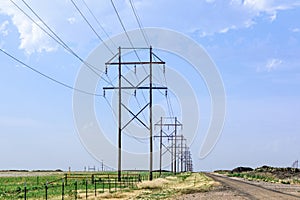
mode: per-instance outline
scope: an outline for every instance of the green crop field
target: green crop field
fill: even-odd
[[[134,188],[138,182],[148,179],[148,172],[122,172],[122,182],[117,181],[117,172],[104,172],[98,173],[92,172],[62,173],[60,172],[48,174],[46,173],[41,175],[41,173],[37,175],[33,172],[28,174],[8,174],[6,178],[4,173],[4,176],[0,176],[0,199],[56,199],[77,199],[93,196],[93,197],[100,193],[104,193],[106,191],[111,192],[115,192],[123,189]],[[158,177],[159,174],[155,172],[153,177]],[[168,175],[170,173],[164,173],[164,175]]]

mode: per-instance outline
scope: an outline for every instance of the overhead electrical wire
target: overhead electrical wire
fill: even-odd
[[[85,16],[81,11],[74,1],[72,0],[71,1],[72,3],[76,9],[80,14],[81,16],[92,30],[98,38],[105,46],[111,53],[113,56],[114,54],[112,50],[111,50],[101,37],[89,22]]]
[[[118,11],[113,1],[114,0],[111,0],[111,3],[114,10],[120,23],[125,34],[129,42],[131,47],[133,50],[135,55],[140,62],[141,62],[141,60],[131,39],[125,27],[124,23],[123,23]],[[147,102],[144,92],[142,90],[142,94],[145,102]],[[144,69],[145,74],[148,74],[146,69],[144,65],[142,65],[143,71]],[[143,112],[142,114],[143,116],[146,121],[146,118]]]
[[[114,55],[113,51],[111,50],[105,42],[100,36],[92,25],[88,20],[80,9],[75,2],[76,1],[71,0],[71,1],[73,5],[79,13],[81,16],[92,30],[101,42],[104,43],[105,47]],[[90,13],[95,19],[99,26],[101,26],[101,27],[105,33],[106,33],[106,32],[102,26],[88,6],[84,0],[82,0],[85,5],[89,11]],[[141,110],[141,105],[138,100],[137,98],[136,100],[137,102],[140,107]],[[128,70],[130,70],[128,66],[125,65]],[[116,46],[110,38],[109,38],[115,46]],[[143,112],[144,119],[146,119],[144,115],[144,113]],[[111,79],[110,82],[112,82]],[[106,72],[105,74],[107,75]],[[108,75],[107,77],[109,78]]]
[[[143,37],[148,47],[149,45],[150,47],[150,43],[148,38],[145,32],[144,31],[143,27],[142,29],[142,24],[138,14],[132,1],[133,0],[129,0],[130,4],[134,14],[140,30],[141,30]]]
[[[101,37],[97,32],[90,22],[88,20],[80,9],[75,2],[76,1],[71,0],[72,3],[75,8],[79,13],[86,23],[97,37],[104,45],[113,56],[114,54],[114,53],[111,49]],[[91,15],[95,17],[94,15],[89,8],[85,1],[83,0],[83,1],[85,5],[89,11]],[[97,19],[98,18],[95,18],[98,23],[102,28],[105,31],[103,27],[101,25]],[[107,77],[109,80],[111,84],[112,82],[107,75]],[[105,73],[106,75],[108,74],[106,73]]]
[[[117,50],[117,46],[111,38],[107,32],[101,24],[97,18],[88,5],[85,0],[82,0],[83,3],[88,10],[89,12],[93,17],[97,24],[105,34],[106,36],[114,46]]]
[[[114,55],[113,51],[112,51],[102,38],[100,36],[84,14],[80,9],[78,5],[74,2],[76,1],[71,0],[71,1],[73,5],[79,13],[84,20],[92,30],[94,33],[103,44],[104,42],[105,47]],[[95,16],[87,4],[84,0],[82,0],[82,1],[92,16],[93,16],[97,23],[106,34],[113,44],[116,46],[115,44],[109,36],[105,30],[101,25],[100,23]],[[136,100],[141,110],[141,105],[138,100],[137,98]],[[129,66],[126,66],[128,70],[131,70],[127,67]],[[143,112],[144,119],[146,119]],[[105,73],[107,76],[109,78],[107,74],[108,73]],[[112,81],[110,80],[110,82],[114,82]],[[110,103],[109,106],[111,107]],[[107,103],[109,103],[108,100]]]
[[[61,39],[39,16],[27,3],[23,0],[22,1],[26,6],[44,25],[53,35],[52,35],[47,31],[21,8],[12,0],[10,0],[15,6],[43,31],[50,37],[59,44],[65,49],[81,61],[85,65],[107,83],[113,86],[112,82],[105,79],[98,73],[94,69],[101,71],[99,69],[87,63],[80,57]],[[23,62],[17,59],[14,59],[30,69],[51,80],[70,89],[83,93],[96,96],[104,96],[97,94],[91,93],[78,89],[59,81],[47,75],[42,73],[27,65]],[[73,0],[71,0],[73,4],[77,10],[96,35],[102,41],[109,51],[113,54],[113,53],[105,43],[98,33],[96,31],[88,21],[87,19],[80,10]],[[111,1],[113,6],[122,27],[138,59],[140,59],[128,34],[123,23],[117,10],[112,0]],[[130,3],[142,34],[147,45],[150,45],[146,35],[143,30],[139,17],[131,0]],[[89,8],[84,0],[82,0],[85,5],[98,24],[108,37],[110,37],[105,30],[101,25],[95,16]],[[12,58],[14,58],[11,54],[8,55],[5,51],[1,50],[4,53]],[[171,107],[171,103],[169,102],[167,107]],[[146,70],[143,65],[143,67],[146,73]],[[101,73],[105,73],[102,70]],[[137,103],[141,106],[139,102]],[[144,98],[145,100],[145,95]]]
[[[139,61],[141,62],[141,60],[138,54],[137,53],[137,52],[131,39],[129,36],[129,35],[124,25],[117,9],[113,1],[114,0],[111,0],[111,3],[117,16],[120,23],[122,27],[124,32],[125,32],[127,38],[131,46],[132,47],[135,54]],[[144,66],[142,65],[145,72],[147,75],[147,72]]]
[[[22,1],[29,10],[40,20],[43,24],[53,35],[52,35],[47,31],[38,23],[29,15],[19,6],[12,0],[10,0],[13,5],[15,6],[27,17],[36,25],[45,33],[60,45],[66,50],[73,55],[78,59],[93,72],[97,75],[104,81],[109,84],[112,85],[112,83],[103,78],[97,71],[100,71],[101,73],[105,73],[102,71],[90,64],[85,61],[72,50],[60,37],[56,34],[34,10],[23,0]]]
[[[84,20],[92,30],[97,37],[105,46],[110,52],[113,56],[114,55],[113,51],[111,49],[101,37],[97,32],[96,30],[89,21],[80,9],[75,2],[76,1],[71,0],[71,1],[73,5],[79,13]],[[106,34],[108,37],[108,38],[117,49],[117,47],[115,43],[114,43],[105,30],[101,25],[99,21],[95,16],[88,6],[86,2],[83,0],[82,1],[85,5],[89,12],[93,17],[97,23]],[[128,70],[130,70],[128,66],[126,65],[125,65]]]
[[[131,7],[132,10],[134,14],[140,30],[142,34],[145,41],[146,45],[150,46],[150,44],[149,39],[142,26],[142,23],[137,12],[133,2],[131,1],[133,0],[129,0]],[[166,97],[166,99],[168,107],[168,111],[170,115],[171,116],[172,116],[173,118],[174,114],[171,101],[169,95],[165,95]],[[168,86],[168,85],[164,70],[162,70],[164,75],[164,81],[167,88]],[[154,79],[158,80],[155,76]],[[161,83],[163,82],[162,80]],[[154,58],[155,60],[155,57]]]
[[[50,77],[50,76],[43,73],[31,66],[30,66],[22,61],[11,54],[0,48],[0,51],[15,61],[26,67],[36,73],[58,84],[69,89],[85,94],[95,96],[104,96],[99,94],[84,91],[84,90],[79,89],[69,85],[60,81],[55,79],[56,78]]]

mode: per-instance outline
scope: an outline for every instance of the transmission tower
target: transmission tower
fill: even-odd
[[[121,150],[122,144],[121,140],[122,136],[122,131],[134,120],[136,120],[149,130],[150,158],[149,165],[149,180],[152,180],[153,176],[152,177],[153,165],[153,134],[152,109],[153,93],[152,95],[154,89],[160,89],[167,90],[167,87],[153,87],[153,83],[152,81],[153,77],[152,72],[153,65],[163,65],[166,63],[157,56],[152,52],[152,47],[149,48],[123,48],[119,47],[118,54],[113,57],[106,63],[105,63],[108,67],[113,65],[118,66],[118,87],[103,87],[104,93],[106,89],[107,90],[118,90],[118,181],[121,181]],[[149,102],[135,114],[129,107],[122,103],[122,90],[149,90]],[[126,67],[131,66],[143,66],[148,64],[149,68],[149,74],[140,82],[136,85],[130,82],[130,80],[126,79],[122,73],[122,69],[125,65]],[[139,60],[140,61],[124,62],[122,60],[121,50],[123,49],[136,51],[137,49],[142,50],[149,50],[149,61],[143,61]],[[122,125],[122,107],[124,107],[126,111],[130,113],[133,117],[124,125]],[[149,106],[149,124],[147,127],[147,122],[143,122],[138,116]],[[131,86],[122,86],[122,79],[127,82]],[[148,86],[143,86],[146,82],[148,78],[149,80]],[[118,62],[113,61],[118,55]],[[153,61],[153,57],[157,59],[159,61]]]
[[[162,167],[162,154],[163,156],[162,149],[163,145],[166,149],[168,151],[171,153],[171,171],[175,173],[175,175],[177,171],[176,169],[177,163],[176,165],[177,155],[177,151],[178,147],[177,145],[177,141],[180,140],[181,136],[177,135],[177,129],[178,127],[182,127],[182,125],[177,119],[177,117],[161,117],[160,121],[155,124],[155,126],[159,126],[160,128],[160,135],[158,136],[154,136],[154,138],[160,138],[160,162],[159,164],[160,168],[159,170],[161,175]],[[163,143],[163,138],[166,138],[169,142],[171,139],[171,146],[168,146]],[[168,131],[164,130],[167,128]],[[169,128],[171,127],[172,129]]]

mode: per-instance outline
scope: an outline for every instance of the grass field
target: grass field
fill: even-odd
[[[29,172],[25,173],[17,173],[4,173],[0,174],[0,199],[26,199],[49,199],[67,199],[79,199],[84,196],[84,198],[91,196],[96,196],[99,194],[107,192],[112,193],[121,190],[135,188],[137,183],[140,181],[148,179],[148,172],[139,172],[134,173],[130,172],[123,172],[121,182],[117,182],[117,176],[116,172],[104,172],[100,173],[90,172],[64,173],[60,172],[42,173]],[[158,177],[158,173],[154,173],[154,177]],[[168,176],[168,173],[164,174]]]
[[[67,174],[60,172],[55,173],[45,173],[9,174],[9,176],[4,176],[0,172],[0,199],[14,199],[12,200],[23,199],[32,199],[36,200],[43,199],[57,199],[85,199],[156,199],[169,199],[178,195],[199,192],[204,192],[210,189],[215,183],[210,179],[201,173],[182,173],[175,175],[168,173],[163,173],[162,177],[158,178],[159,173],[154,173],[155,180],[151,181],[148,181],[148,172],[123,173],[122,182],[117,182],[117,177],[115,172],[95,173],[88,172],[84,173],[77,173]]]

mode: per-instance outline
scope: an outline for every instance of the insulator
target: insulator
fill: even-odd
[[[163,72],[165,75],[165,65],[163,65]]]
[[[105,68],[105,74],[107,74],[108,70],[107,65]]]
[[[105,90],[103,90],[103,95],[105,98]]]
[[[165,90],[165,96],[169,95],[168,94],[167,90]]]
[[[136,75],[136,65],[134,65],[134,72]]]
[[[134,90],[134,95],[136,98],[136,90]]]

